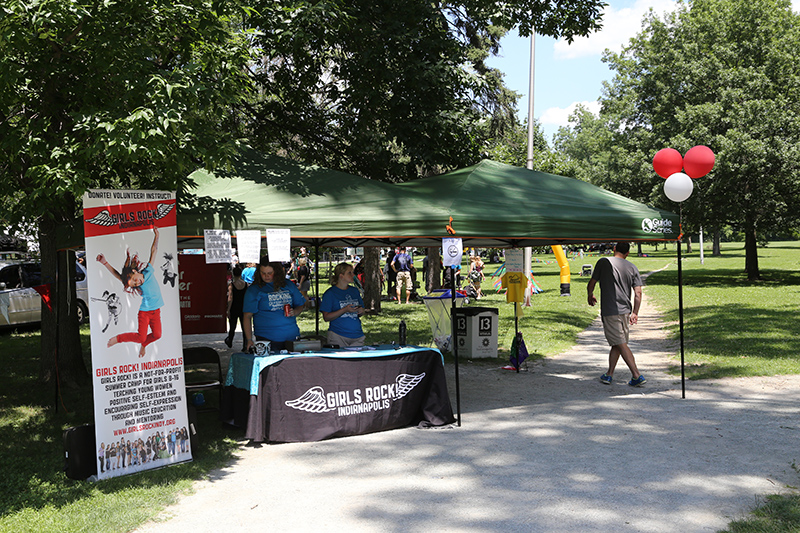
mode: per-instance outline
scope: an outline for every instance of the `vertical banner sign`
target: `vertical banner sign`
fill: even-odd
[[[84,196],[84,226],[90,314],[95,423],[99,480],[191,460],[183,367],[177,263],[176,192],[117,190],[90,190]]]
[[[204,243],[206,262],[211,264],[214,263],[225,263],[230,264],[232,260],[232,251],[230,234],[229,230],[204,229]]]
[[[462,240],[459,238],[443,238],[442,242],[443,258],[443,266],[446,267],[457,266],[455,267],[461,266],[463,250]]]
[[[259,263],[260,259],[261,239],[261,230],[244,230],[236,232],[239,263]]]
[[[291,242],[290,229],[267,229],[267,250],[270,261],[277,262],[287,262],[291,261],[291,255],[290,246]]]
[[[227,298],[227,265],[221,263],[207,264],[202,255],[180,254],[179,258],[180,288],[181,328],[184,335],[194,334],[227,333],[228,326],[226,318]]]

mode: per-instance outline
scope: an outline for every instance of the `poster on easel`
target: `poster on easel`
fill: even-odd
[[[90,190],[83,197],[85,242],[91,337],[95,427],[98,459],[97,478],[101,480],[191,460],[183,363],[179,287],[174,281],[177,270],[176,192],[139,190]]]

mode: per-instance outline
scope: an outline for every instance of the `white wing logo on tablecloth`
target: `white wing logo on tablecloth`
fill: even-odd
[[[300,410],[316,413],[326,412],[334,410],[336,408],[329,408],[326,403],[324,390],[319,385],[311,388],[300,397],[294,400],[286,401],[285,404],[290,407]]]
[[[320,413],[332,411],[337,408],[327,406],[325,391],[321,386],[316,386],[309,389],[297,399],[285,401],[285,405],[296,409],[314,413]],[[422,381],[426,375],[424,372],[418,375],[401,374],[396,377],[394,394],[390,393],[390,398],[383,397],[380,401],[386,401],[390,400],[395,401],[404,397]],[[392,388],[387,385],[382,386]],[[388,409],[388,402],[386,406]]]
[[[397,388],[397,395],[396,400],[405,396],[415,387],[420,383],[425,376],[425,373],[417,375],[401,374],[397,376],[396,380]]]

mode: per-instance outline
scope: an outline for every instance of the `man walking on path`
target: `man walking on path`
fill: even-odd
[[[621,355],[633,375],[628,385],[638,387],[646,382],[645,377],[639,373],[634,356],[628,345],[630,326],[638,323],[638,314],[642,299],[642,280],[637,267],[627,260],[630,248],[630,243],[622,241],[616,244],[613,257],[600,259],[595,266],[592,277],[587,286],[589,306],[594,306],[597,301],[593,294],[596,283],[600,282],[601,298],[601,315],[605,336],[610,346],[608,371],[599,378],[602,383],[610,385],[613,380],[614,369]],[[634,300],[632,307],[630,295],[633,288]]]

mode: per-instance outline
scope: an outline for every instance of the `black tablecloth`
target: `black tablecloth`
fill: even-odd
[[[334,437],[361,434],[415,425],[438,426],[455,422],[449,398],[441,355],[437,350],[420,348],[395,355],[377,355],[385,352],[374,352],[346,358],[317,355],[287,358],[263,369],[259,377],[258,395],[252,395],[249,390],[227,385],[223,391],[222,417],[226,422],[245,428],[245,436],[256,442],[291,442],[316,441]]]

